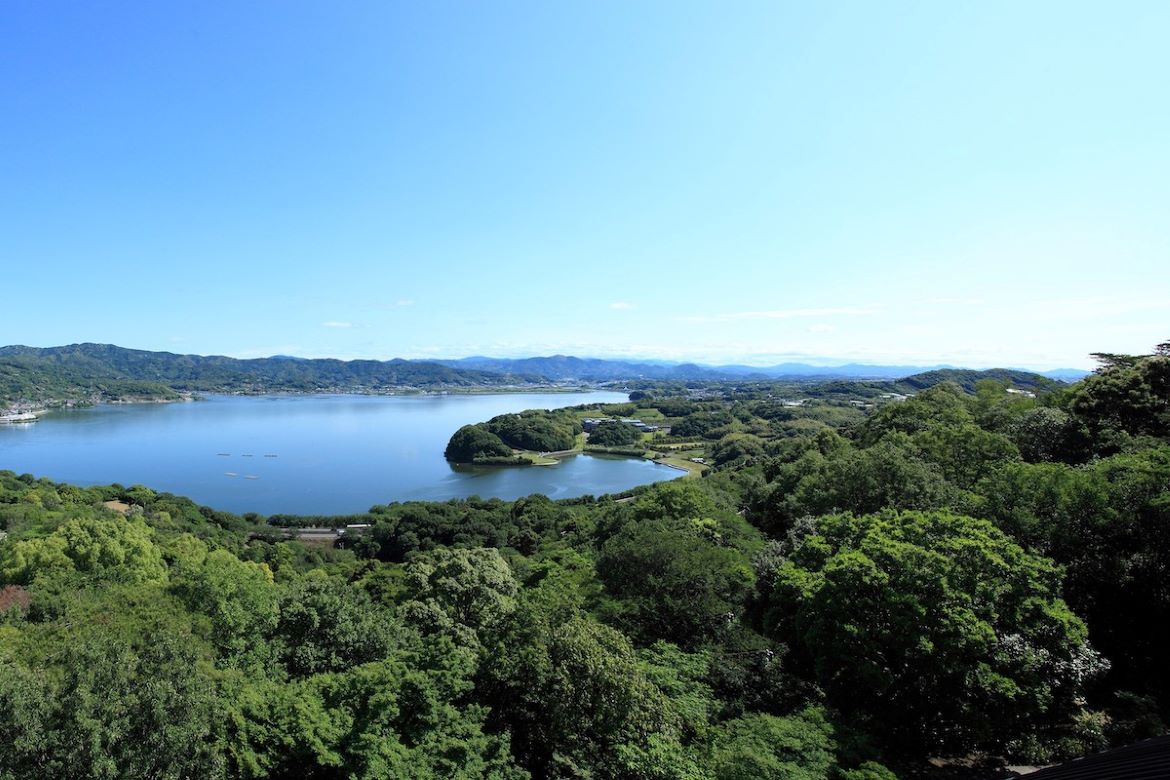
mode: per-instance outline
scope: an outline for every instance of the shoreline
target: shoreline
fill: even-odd
[[[261,390],[257,391],[231,390],[178,391],[179,398],[123,398],[94,400],[90,399],[62,398],[41,399],[34,404],[23,403],[19,406],[35,406],[40,414],[66,409],[83,409],[103,405],[159,404],[201,401],[204,396],[244,397],[300,397],[323,396],[398,397],[425,397],[491,395],[566,394],[604,392],[622,393],[622,390],[611,390],[599,386],[583,385],[575,387],[556,386],[552,387],[489,387],[440,389],[419,389],[407,387],[382,390],[356,389],[280,390]]]

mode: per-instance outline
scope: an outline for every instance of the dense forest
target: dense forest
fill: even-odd
[[[1004,763],[1049,763],[1166,731],[1170,689],[1170,343],[1147,355],[1099,355],[1100,369],[1077,385],[1036,387],[1032,397],[993,377],[966,386],[944,380],[908,397],[865,383],[826,383],[790,399],[770,385],[726,385],[701,389],[649,383],[606,414],[662,419],[661,447],[698,448],[712,467],[703,476],[663,483],[620,496],[393,503],[330,524],[367,526],[326,545],[298,539],[291,526],[330,519],[236,517],[140,486],[77,487],[0,471],[0,778],[521,778],[667,780],[885,780],[896,777],[1001,777]],[[472,428],[469,448],[559,445],[575,413],[509,415]]]
[[[513,453],[513,449],[540,452],[552,452],[573,449],[582,430],[579,421],[571,408],[553,411],[533,410],[496,416],[486,422],[464,426],[454,433],[445,451],[446,458],[454,462],[485,464],[518,462]]]

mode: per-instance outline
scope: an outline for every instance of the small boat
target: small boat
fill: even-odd
[[[241,457],[250,458],[254,456],[251,454],[242,454]]]
[[[230,472],[225,472],[225,476],[234,477],[238,476],[238,472],[232,472],[228,471]]]
[[[250,480],[255,480],[260,478],[256,475],[245,475],[245,477],[243,478]]]
[[[217,456],[222,457],[230,457],[230,453],[224,453],[220,452],[222,453],[217,453]]]
[[[279,456],[275,454],[265,454],[264,457],[267,458],[276,458]]]
[[[38,418],[34,413],[15,413],[0,415],[0,423],[24,423],[36,421]]]

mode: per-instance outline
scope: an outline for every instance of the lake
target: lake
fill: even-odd
[[[562,498],[618,492],[636,486],[680,476],[680,471],[645,460],[584,455],[566,458],[555,466],[511,467],[454,467],[442,457],[448,438],[458,427],[505,413],[534,408],[551,409],[587,403],[625,402],[624,393],[573,393],[386,396],[322,395],[241,397],[212,395],[190,403],[103,405],[85,409],[50,412],[33,424],[0,425],[0,468],[80,485],[117,483],[138,484],[189,497],[199,503],[234,512],[329,514],[364,512],[374,504],[410,500],[444,500],[474,495],[512,499],[535,493]]]

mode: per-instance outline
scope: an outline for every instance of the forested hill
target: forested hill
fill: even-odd
[[[906,376],[912,367],[850,365],[831,368],[789,363],[768,368],[632,362],[559,356],[519,359],[469,358],[451,361],[309,359],[281,356],[243,360],[228,357],[174,354],[87,343],[47,348],[19,346],[0,347],[0,407],[19,402],[142,400],[175,398],[181,392],[354,392],[408,389],[428,390],[527,387],[560,382],[705,381],[763,381],[780,378],[801,382],[846,378],[891,379],[902,376],[897,387],[908,394],[950,380],[970,391],[980,379],[994,379],[1024,390],[1048,390],[1060,384],[1040,374],[1008,369],[982,371],[942,368]]]
[[[450,367],[507,373],[540,375],[556,381],[586,381],[593,382],[639,380],[688,381],[753,380],[820,381],[839,379],[893,380],[924,372],[964,370],[941,365],[931,366],[882,365],[853,363],[833,366],[814,365],[806,363],[785,363],[768,366],[724,365],[707,365],[658,361],[628,361],[555,355],[551,356],[514,359],[479,357],[435,361]],[[1042,374],[1051,378],[1072,381],[1082,378],[1087,372],[1071,369],[1058,369]],[[986,378],[997,378],[990,374]]]
[[[1061,382],[1040,374],[1021,370],[1007,369],[997,369],[979,370],[946,368],[918,373],[898,380],[897,387],[904,392],[915,392],[947,382],[956,383],[967,392],[974,392],[977,382],[990,379],[1016,389],[1035,392],[1052,390],[1063,385]]]
[[[0,402],[62,400],[116,400],[122,398],[163,398],[176,396],[176,391],[234,392],[364,390],[403,388],[447,389],[503,386],[535,382],[539,379],[397,359],[392,361],[315,359],[277,357],[243,360],[228,357],[188,355],[128,349],[112,345],[86,343],[52,348],[35,348],[20,346],[0,347]]]
[[[678,364],[651,362],[637,362],[556,355],[553,356],[512,359],[477,357],[436,361],[441,364],[452,367],[509,373],[534,374],[560,381],[589,381],[593,382],[641,379],[668,380],[715,380],[732,378],[735,374],[713,367],[706,367],[688,363]]]

